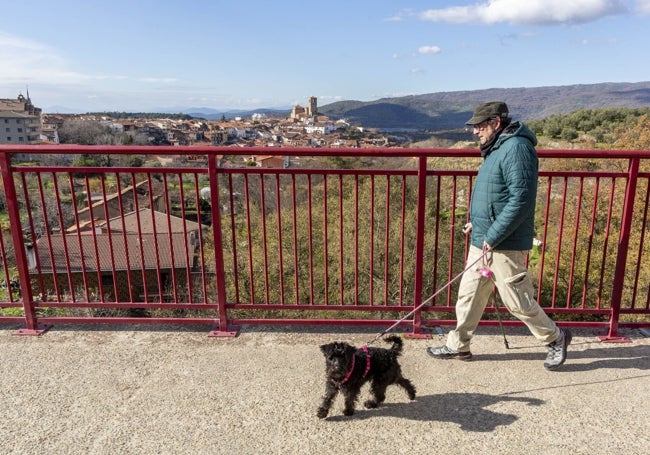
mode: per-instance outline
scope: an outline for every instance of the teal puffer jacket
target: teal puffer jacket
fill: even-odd
[[[516,122],[505,128],[492,148],[485,157],[477,176],[472,193],[470,212],[470,220],[472,224],[471,244],[482,249],[484,240],[495,250],[528,250],[532,248],[534,233],[534,219],[538,180],[538,159],[535,147],[537,140],[535,134],[522,123]]]

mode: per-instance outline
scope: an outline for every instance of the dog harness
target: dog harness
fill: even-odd
[[[352,364],[347,374],[343,380],[339,382],[332,380],[333,383],[340,389],[343,385],[343,384],[347,382],[351,376],[354,370],[355,365],[355,361],[356,355],[352,356]],[[365,370],[362,376],[362,379],[365,378],[369,371],[371,366],[370,361],[370,355],[368,349],[366,345],[360,347],[364,352],[366,356],[366,365]]]

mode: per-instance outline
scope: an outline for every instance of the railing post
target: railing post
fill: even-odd
[[[12,238],[14,245],[14,253],[16,257],[16,265],[18,270],[25,322],[25,328],[19,329],[13,334],[20,335],[39,335],[51,327],[47,325],[38,324],[34,304],[29,274],[29,269],[20,219],[17,195],[12,173],[10,167],[10,153],[0,153],[0,170],[2,177],[6,200],[7,210],[11,227]]]
[[[217,327],[208,334],[212,337],[228,337],[237,336],[237,331],[228,331],[228,326],[226,304],[226,295],[223,246],[221,223],[218,177],[216,159],[216,155],[212,153],[208,155],[208,166],[210,182],[210,191],[211,209],[215,264],[216,281],[218,312],[219,318]]]
[[[630,235],[634,208],[637,183],[640,162],[640,158],[635,157],[630,159],[628,171],[628,179],[625,196],[618,247],[610,308],[610,323],[608,336],[599,337],[601,341],[610,342],[625,342],[630,341],[626,338],[617,336],[619,321],[625,274],[626,270]]]
[[[417,208],[416,233],[415,270],[414,289],[414,308],[418,308],[421,304],[422,300],[423,277],[424,263],[423,265],[424,252],[423,254],[425,233],[424,234],[425,224],[427,161],[426,155],[419,158]],[[426,336],[421,333],[421,322],[422,324],[421,310],[417,310],[413,316],[413,331],[411,336],[416,337]]]

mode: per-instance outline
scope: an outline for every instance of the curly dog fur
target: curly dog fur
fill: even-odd
[[[384,402],[386,389],[389,385],[396,384],[405,389],[410,400],[415,400],[416,391],[410,380],[402,376],[401,369],[397,359],[402,351],[403,343],[401,337],[393,335],[386,338],[385,342],[393,342],[392,347],[388,349],[373,347],[358,349],[353,346],[343,342],[335,342],[319,346],[326,359],[326,375],[325,394],[316,415],[320,418],[326,417],[336,396],[340,391],[343,395],[345,400],[343,413],[347,416],[354,415],[355,407],[362,386],[367,382],[371,381],[371,388],[372,398],[364,402],[365,408],[375,408]],[[368,365],[368,355],[371,360]]]

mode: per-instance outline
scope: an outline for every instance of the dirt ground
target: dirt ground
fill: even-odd
[[[205,327],[152,326],[60,325],[37,337],[13,335],[18,327],[0,326],[0,410],[0,454],[329,454],[336,453],[359,454],[469,453],[486,454],[646,454],[650,446],[650,340],[639,331],[620,332],[629,338],[629,343],[602,343],[592,330],[575,330],[567,364],[554,373],[542,368],[546,350],[522,329],[506,328],[511,349],[506,350],[499,331],[481,326],[473,344],[474,362],[433,360],[425,354],[425,346],[441,344],[445,338],[435,335],[430,339],[406,339],[401,363],[404,375],[412,380],[419,393],[415,401],[409,401],[402,388],[390,387],[385,406],[370,411],[360,406],[354,417],[341,416],[342,403],[338,399],[329,418],[321,420],[314,415],[323,391],[324,363],[319,345],[340,339],[360,346],[374,338],[374,329],[326,328],[244,328],[235,338],[212,338]]]

